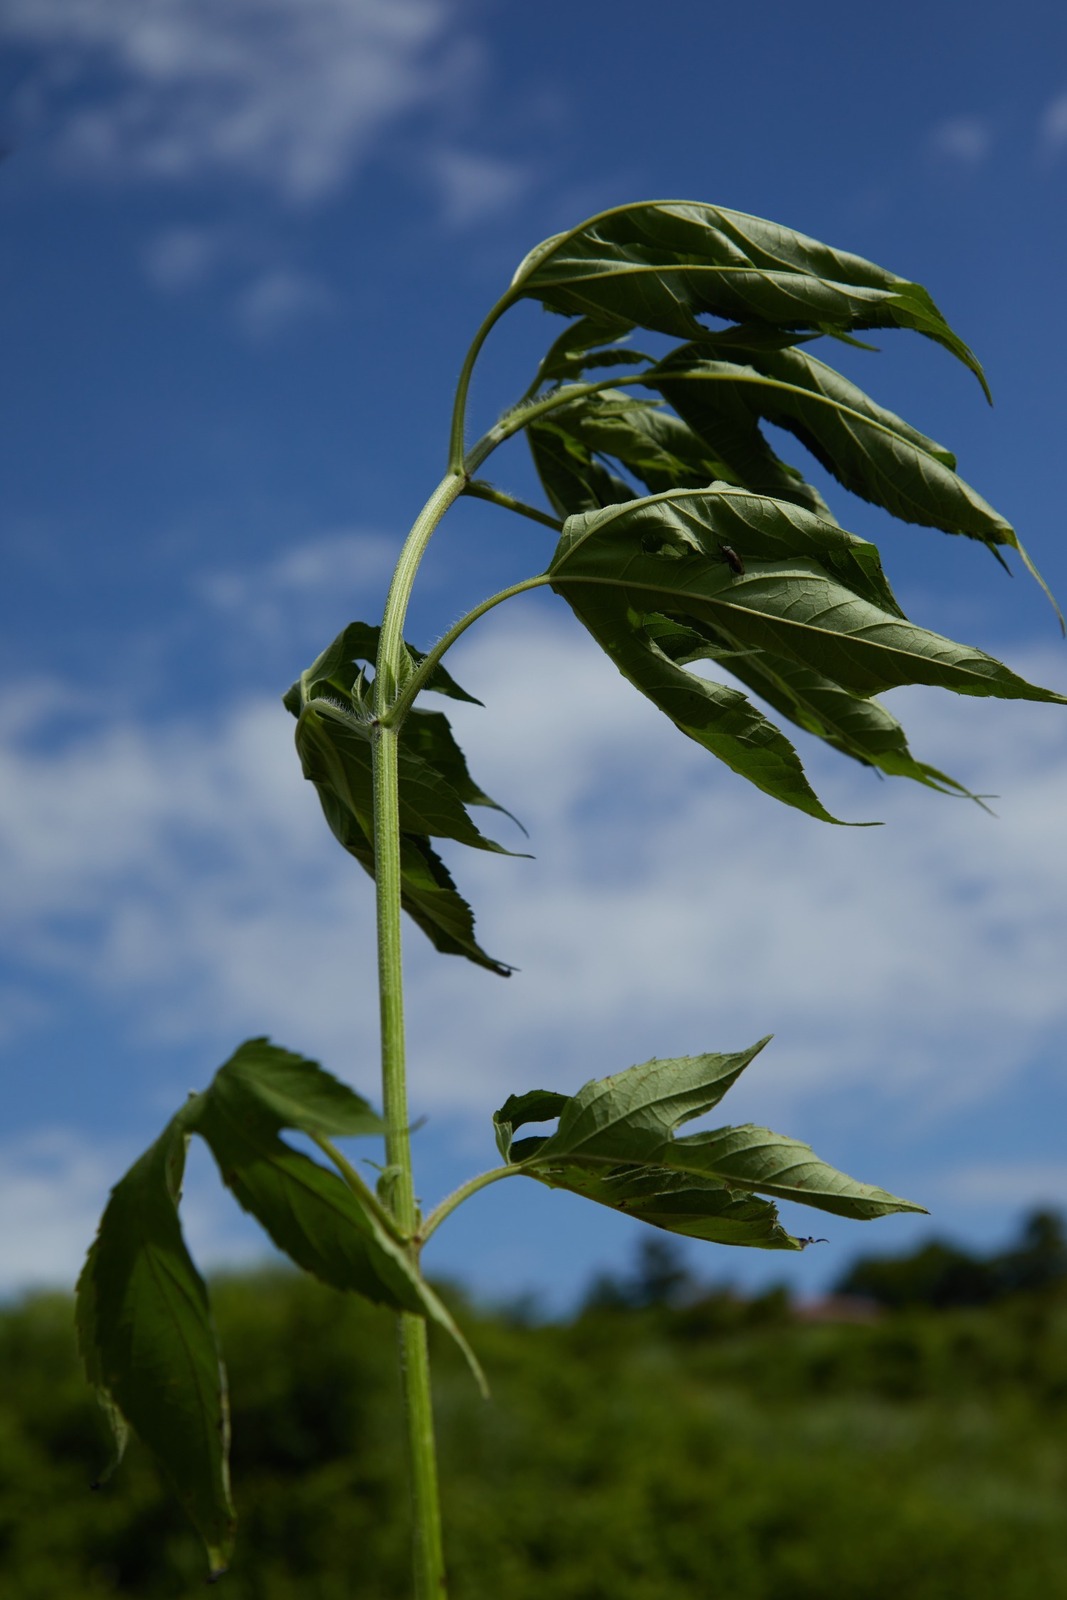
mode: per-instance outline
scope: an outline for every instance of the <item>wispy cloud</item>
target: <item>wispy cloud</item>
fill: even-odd
[[[1040,121],[1039,138],[1042,151],[1049,156],[1059,156],[1067,146],[1067,92],[1063,92],[1051,100],[1044,109]]]
[[[323,597],[346,593],[359,596],[366,609],[369,596],[382,595],[396,558],[396,539],[372,532],[339,529],[296,541],[285,553],[258,566],[210,572],[200,577],[195,586],[200,599],[216,610],[223,611],[245,635],[263,635],[286,628],[291,632],[305,606],[314,606],[318,615]]]
[[[168,292],[179,292],[198,287],[207,280],[222,255],[224,246],[217,231],[201,227],[184,226],[164,229],[150,241],[144,252],[143,261],[148,278],[156,287]]]
[[[938,165],[963,170],[974,170],[984,164],[991,154],[995,143],[995,126],[991,118],[977,115],[955,115],[938,122],[927,135],[927,153]]]
[[[134,1143],[81,1135],[70,1128],[54,1125],[0,1146],[0,1214],[6,1221],[0,1237],[0,1296],[11,1296],[39,1288],[73,1288],[112,1185],[141,1151]],[[270,1255],[272,1249],[262,1233],[228,1201],[207,1151],[195,1139],[190,1146],[181,1207],[182,1229],[195,1261],[203,1269],[248,1265]]]
[[[456,8],[442,0],[157,0],[150,6],[129,0],[10,0],[4,11],[7,40],[40,49],[45,58],[32,94],[41,123],[58,127],[59,150],[67,166],[115,179],[194,180],[228,175],[256,181],[292,200],[312,201],[338,188],[372,153],[384,130],[417,109],[441,104],[470,70],[471,42],[456,30]]]
[[[774,1028],[781,1036],[759,1071],[778,1108],[848,1083],[872,1110],[921,1100],[932,1118],[1003,1088],[1067,1026],[1061,955],[1067,941],[1067,861],[1062,848],[1063,742],[1048,735],[1056,709],[919,702],[911,719],[918,753],[950,763],[953,727],[966,720],[969,747],[949,770],[1004,795],[999,822],[970,806],[812,762],[837,814],[886,818],[886,829],[834,830],[779,810],[722,771],[660,720],[574,630],[530,619],[490,629],[461,656],[456,673],[490,708],[449,707],[477,779],[530,826],[536,862],[452,852],[456,877],[475,905],[485,947],[523,970],[507,984],[433,953],[410,931],[412,1056],[418,1105],[458,1113],[546,1077],[561,1089],[652,1054],[739,1046]],[[292,753],[290,722],[275,704],[251,700],[221,708],[209,724],[105,725],[64,748],[40,750],[10,737],[2,753],[0,839],[6,885],[0,928],[14,970],[59,978],[123,1004],[132,1032],[169,1040],[268,1032],[337,1066],[374,1053],[373,964],[352,955],[373,943],[370,885],[338,853]],[[443,1015],[477,1018],[476,1036],[440,1028]]]
[[[440,148],[429,158],[428,177],[444,221],[451,227],[461,228],[497,215],[518,203],[529,191],[535,176],[530,164],[503,157],[454,148]]]
[[[972,1208],[1000,1209],[1007,1205],[1013,1209],[1040,1204],[1067,1205],[1067,1161],[1004,1160],[965,1164],[933,1177],[931,1181],[947,1198]]]
[[[240,324],[248,334],[257,339],[270,337],[308,318],[328,312],[334,303],[329,289],[312,274],[284,267],[276,267],[263,272],[241,291],[235,304]]]

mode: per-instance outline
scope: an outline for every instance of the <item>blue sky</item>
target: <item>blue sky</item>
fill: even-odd
[[[72,1280],[110,1182],[244,1036],[268,1032],[376,1095],[371,890],[333,844],[296,762],[280,693],[343,624],[377,616],[395,550],[443,468],[451,390],[469,338],[528,247],[596,210],[637,198],[688,196],[771,217],[922,281],[985,362],[997,405],[939,348],[903,333],[844,361],[872,394],[957,451],[961,470],[1012,522],[1062,601],[1067,594],[1063,539],[1067,13],[1027,0],[1010,8],[931,1],[912,24],[839,3],[729,9],[661,0],[652,22],[605,4],[517,6],[404,0],[8,0],[0,84],[0,298],[6,378],[0,722],[0,1033],[7,1109],[0,1144],[0,1289]],[[455,859],[486,947],[522,970],[506,984],[407,938],[419,1185],[428,1201],[495,1159],[488,1117],[508,1092],[538,1085],[566,1090],[642,1059],[776,1038],[725,1111],[804,1138],[840,1167],[928,1204],[934,1216],[861,1226],[795,1212],[791,1221],[832,1241],[795,1259],[703,1247],[692,1258],[706,1276],[817,1292],[860,1250],[906,1248],[936,1230],[988,1248],[1006,1239],[1026,1205],[1067,1202],[1062,1044],[1067,1016],[1067,725],[1059,707],[986,705],[925,691],[891,696],[919,757],[998,797],[998,817],[809,753],[817,788],[837,815],[885,820],[882,830],[834,830],[773,805],[657,720],[551,598],[529,596],[498,612],[455,651],[455,675],[487,704],[453,716],[479,781],[528,824],[536,860]],[[833,489],[839,520],[880,543],[891,579],[914,620],[989,650],[1035,680],[1067,690],[1067,651],[1038,588],[961,540],[902,526]],[[591,1271],[627,1261],[636,1231],[598,1208],[518,1182],[488,1190],[440,1233],[428,1262],[489,1296],[573,1294]],[[408,632],[424,645],[482,596],[543,566],[552,537],[480,504],[460,504],[427,560]],[[527,305],[494,332],[474,389],[476,427],[521,393],[555,322]],[[187,1199],[190,1233],[206,1263],[252,1259],[260,1244],[196,1159]],[[533,493],[521,446],[499,459],[498,482]]]

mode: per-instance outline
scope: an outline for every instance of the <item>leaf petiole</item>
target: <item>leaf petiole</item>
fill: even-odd
[[[400,1228],[393,1213],[381,1203],[373,1189],[329,1139],[312,1132],[309,1137],[332,1163],[346,1184],[388,1233],[400,1244],[409,1244],[412,1237]]]
[[[485,600],[454,624],[425,656],[415,671],[409,676],[387,712],[379,716],[380,725],[392,728],[400,723],[418,695],[427,685],[437,667],[448,650],[471,625],[490,610],[512,597],[535,588],[549,585],[554,580],[547,574],[539,574],[510,586]]]
[[[480,1190],[500,1180],[523,1172],[523,1165],[515,1163],[492,1169],[469,1180],[440,1202],[423,1222],[415,1235],[416,1243],[421,1246],[452,1213],[467,1199]]]
[[[483,480],[473,479],[468,482],[465,493],[472,497],[484,500],[522,515],[547,527],[558,533],[562,531],[563,521],[500,490]]]

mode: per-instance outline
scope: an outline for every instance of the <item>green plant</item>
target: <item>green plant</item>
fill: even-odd
[[[501,851],[472,821],[471,808],[497,805],[474,782],[444,714],[415,704],[424,692],[470,700],[442,665],[448,649],[482,614],[522,592],[546,585],[565,601],[625,676],[686,734],[770,796],[831,823],[787,737],[741,690],[687,670],[698,661],[720,665],[783,717],[865,764],[961,796],[964,786],[912,755],[899,723],[872,697],[899,684],[926,683],[969,694],[1064,702],[985,655],[915,626],[902,615],[872,544],[840,528],[815,487],[770,449],[762,422],[792,431],[846,487],[905,519],[1024,554],[1010,525],[956,474],[954,457],[807,351],[818,336],[856,344],[862,330],[907,327],[939,342],[985,382],[980,366],[921,286],[761,219],[694,203],[655,202],[612,209],[532,250],[476,334],[457,383],[447,471],[413,526],[399,556],[380,627],[353,622],[284,696],[296,720],[296,748],[335,837],[376,881],[383,1114],[313,1063],[260,1039],[244,1043],[115,1187],[79,1284],[78,1329],[84,1361],[113,1425],[117,1461],[129,1422],[155,1454],[206,1543],[213,1572],[225,1567],[232,1542],[225,1385],[205,1287],[183,1243],[177,1212],[187,1140],[196,1132],[209,1144],[225,1183],[291,1259],[324,1281],[394,1308],[399,1324],[415,1525],[415,1590],[420,1600],[445,1593],[425,1326],[432,1320],[452,1334],[483,1381],[459,1328],[420,1270],[421,1246],[465,1198],[512,1175],[567,1189],[671,1232],[725,1244],[798,1251],[807,1243],[781,1226],[774,1201],[783,1197],[855,1219],[923,1209],[837,1172],[798,1142],[749,1125],[676,1137],[678,1126],[711,1110],[767,1041],[737,1051],[640,1064],[566,1094],[539,1090],[509,1098],[493,1117],[502,1164],[473,1178],[423,1218],[414,1199],[405,1077],[401,910],[442,950],[506,976],[475,939],[473,915],[434,848],[436,838]],[[467,493],[550,528],[558,540],[546,569],[477,605],[425,653],[404,641],[405,615],[421,558],[445,511]],[[464,443],[467,390],[481,345],[507,308],[528,297],[568,319],[523,396],[473,447]],[[477,476],[498,445],[524,432],[551,511],[529,506]],[[373,1189],[334,1144],[336,1137],[384,1136],[386,1162]],[[626,342],[635,329],[682,343],[656,356]],[[327,1166],[281,1138],[287,1128],[314,1142]],[[555,1132],[515,1137],[525,1125],[556,1120]]]

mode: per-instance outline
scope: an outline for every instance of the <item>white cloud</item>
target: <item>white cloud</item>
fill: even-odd
[[[219,259],[221,244],[218,235],[210,229],[186,226],[166,229],[151,240],[144,253],[145,269],[151,282],[165,291],[175,292],[197,287],[207,279]]]
[[[482,1116],[504,1093],[543,1081],[563,1089],[650,1055],[740,1046],[773,1029],[780,1035],[753,1075],[760,1116],[782,1123],[797,1100],[842,1088],[876,1110],[919,1103],[933,1123],[964,1101],[996,1092],[1028,1068],[1067,1024],[1063,973],[1067,951],[1066,757],[1060,709],[919,697],[908,719],[917,753],[1003,795],[999,822],[968,805],[817,760],[812,772],[838,815],[886,818],[885,829],[836,830],[784,811],[726,773],[666,725],[575,629],[516,612],[463,649],[455,672],[489,709],[448,705],[476,778],[529,825],[536,862],[451,851],[457,881],[476,907],[484,946],[523,970],[507,982],[433,953],[415,929],[407,931],[415,1107]],[[62,748],[28,747],[9,737],[0,761],[0,852],[6,885],[0,928],[15,967],[106,996],[143,1039],[229,1041],[260,1031],[321,1057],[373,1095],[376,1026],[371,885],[336,850],[292,753],[290,722],[273,702],[227,705],[204,727],[172,722],[101,726]],[[752,1092],[741,1086],[734,1115],[754,1114]],[[501,818],[498,833],[521,847]]]
[[[238,318],[245,331],[256,338],[269,337],[308,317],[328,310],[334,302],[330,292],[319,280],[309,274],[283,267],[267,269],[252,281],[238,296],[236,306]]]
[[[131,1144],[86,1137],[70,1128],[52,1126],[0,1146],[0,1215],[5,1219],[0,1235],[0,1296],[11,1297],[36,1288],[73,1288],[112,1186],[141,1151]],[[198,1140],[189,1146],[181,1210],[182,1227],[188,1247],[201,1271],[246,1266],[270,1256],[272,1247],[252,1221],[240,1213],[222,1187],[213,1161]]]
[[[131,0],[10,0],[4,11],[7,40],[41,49],[46,58],[35,90],[40,121],[59,126],[62,158],[74,168],[107,176],[189,180],[222,174],[255,180],[297,201],[312,201],[338,188],[368,157],[383,131],[414,110],[443,103],[470,74],[471,43],[455,33],[455,8],[441,0],[157,0],[150,6]]]
[[[1058,155],[1067,145],[1067,91],[1057,96],[1045,107],[1040,124],[1040,141],[1045,154]]]
[[[441,148],[428,161],[428,175],[437,198],[444,221],[450,226],[461,228],[499,214],[517,203],[529,191],[534,175],[529,165],[506,158],[453,148]]]
[[[934,1176],[931,1181],[948,1199],[970,1208],[988,1207],[997,1210],[1007,1207],[1013,1210],[1043,1204],[1067,1206],[1067,1162],[1008,1160],[966,1164]]]
[[[284,629],[291,633],[304,605],[311,605],[320,619],[322,598],[341,595],[357,596],[363,609],[372,610],[379,594],[384,601],[385,587],[396,559],[396,538],[368,532],[338,530],[297,541],[284,554],[255,568],[207,573],[195,585],[200,598],[223,613],[247,635],[277,635]]]
[[[937,161],[960,168],[974,169],[983,164],[990,154],[994,143],[994,125],[990,118],[973,115],[957,115],[942,120],[932,128],[928,136],[928,150]]]
[[[116,1173],[108,1170],[109,1152],[92,1147],[62,1129],[48,1129],[0,1149],[0,1215],[6,1220],[0,1239],[0,1294],[63,1282],[72,1285],[82,1264],[94,1222]]]

